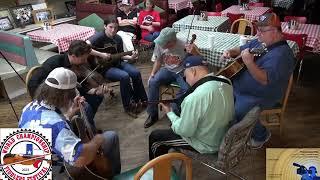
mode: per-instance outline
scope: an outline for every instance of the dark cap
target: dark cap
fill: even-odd
[[[207,60],[206,62],[202,56],[190,56],[186,58],[184,62],[184,69],[185,69],[196,66],[206,66],[208,65]]]
[[[260,16],[258,22],[255,23],[257,27],[258,26],[266,26],[281,27],[281,23],[279,17],[274,13],[267,13],[265,14]]]

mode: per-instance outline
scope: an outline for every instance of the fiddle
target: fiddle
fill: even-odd
[[[46,162],[51,163],[51,160],[44,159],[46,155],[25,155],[13,154],[7,153],[3,158],[3,165],[13,165],[17,164],[28,165],[32,165],[36,168],[38,168],[40,163],[43,161],[48,161]]]
[[[71,69],[77,76],[82,81],[77,85],[82,86],[83,83],[85,83],[85,86],[91,89],[103,88],[99,90],[104,91],[106,92],[104,93],[109,93],[110,96],[113,97],[115,96],[112,89],[108,88],[106,80],[104,79],[102,75],[95,71],[99,67],[97,67],[93,70],[92,70],[86,65],[73,65]],[[108,90],[104,90],[105,87]]]

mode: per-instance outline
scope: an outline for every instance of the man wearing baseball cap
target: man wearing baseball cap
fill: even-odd
[[[111,162],[112,166],[112,172],[110,176],[120,173],[121,166],[120,161],[119,142],[118,135],[113,131],[107,131],[102,134],[96,135],[92,140],[87,143],[82,143],[80,139],[74,134],[67,122],[70,119],[78,112],[85,99],[83,97],[76,94],[76,90],[77,78],[76,74],[72,71],[62,67],[58,67],[51,71],[43,83],[40,85],[35,94],[34,100],[24,107],[19,123],[19,128],[52,128],[52,151],[69,164],[74,166],[81,167],[90,163],[94,160],[97,150],[101,147],[103,148],[104,154]]]
[[[162,29],[159,36],[154,40],[155,48],[151,59],[154,63],[148,82],[149,91],[148,92],[148,101],[155,101],[159,100],[159,89],[161,85],[165,85],[169,84],[173,82],[177,82],[180,87],[180,90],[177,96],[184,94],[188,88],[187,84],[179,73],[183,68],[183,60],[187,57],[187,53],[194,54],[192,50],[193,45],[187,45],[181,40],[177,39],[175,29],[168,27]],[[154,124],[158,119],[158,106],[155,104],[149,104],[147,110],[149,115],[147,119],[144,124],[144,127],[147,128]],[[162,64],[164,65],[162,68]]]
[[[235,57],[241,54],[242,59],[246,66],[246,70],[239,73],[233,80],[235,103],[235,112],[237,120],[240,121],[250,109],[257,105],[261,106],[262,109],[266,109],[271,108],[281,100],[287,87],[289,78],[293,71],[295,63],[292,51],[283,37],[281,29],[281,24],[278,16],[274,13],[267,13],[267,14],[260,16],[258,22],[255,24],[257,28],[257,35],[258,39],[253,40],[242,46],[231,49],[224,52],[223,57],[226,58]],[[250,144],[253,148],[261,148],[265,142],[269,140],[272,134],[258,121],[253,133]],[[263,42],[266,46],[267,51],[259,57],[255,58],[253,54],[251,54],[249,50],[256,47],[262,47]]]
[[[172,124],[171,129],[163,130],[154,130],[149,137],[149,156],[150,160],[163,154],[167,153],[170,148],[177,147],[194,150],[200,153],[214,153],[218,151],[223,137],[227,131],[229,122],[234,119],[234,103],[232,86],[230,80],[220,77],[216,77],[209,73],[206,61],[200,56],[188,56],[183,64],[185,77],[187,82],[193,91],[188,90],[181,104],[181,112],[180,116],[176,115],[172,110],[168,104],[160,104],[167,115]]]

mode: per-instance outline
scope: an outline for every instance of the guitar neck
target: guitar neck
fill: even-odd
[[[120,58],[127,55],[132,55],[133,51],[129,51],[120,53],[112,54],[111,55],[111,59],[118,58]]]

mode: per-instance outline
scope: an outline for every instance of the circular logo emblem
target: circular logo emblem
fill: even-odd
[[[1,137],[1,143],[0,149],[1,155],[1,168],[2,174],[0,179],[39,179],[46,179],[46,178],[51,171],[51,144],[48,139],[39,132],[34,130],[26,129],[14,129],[11,133],[7,133],[6,137]],[[1,136],[4,134],[2,130]]]

